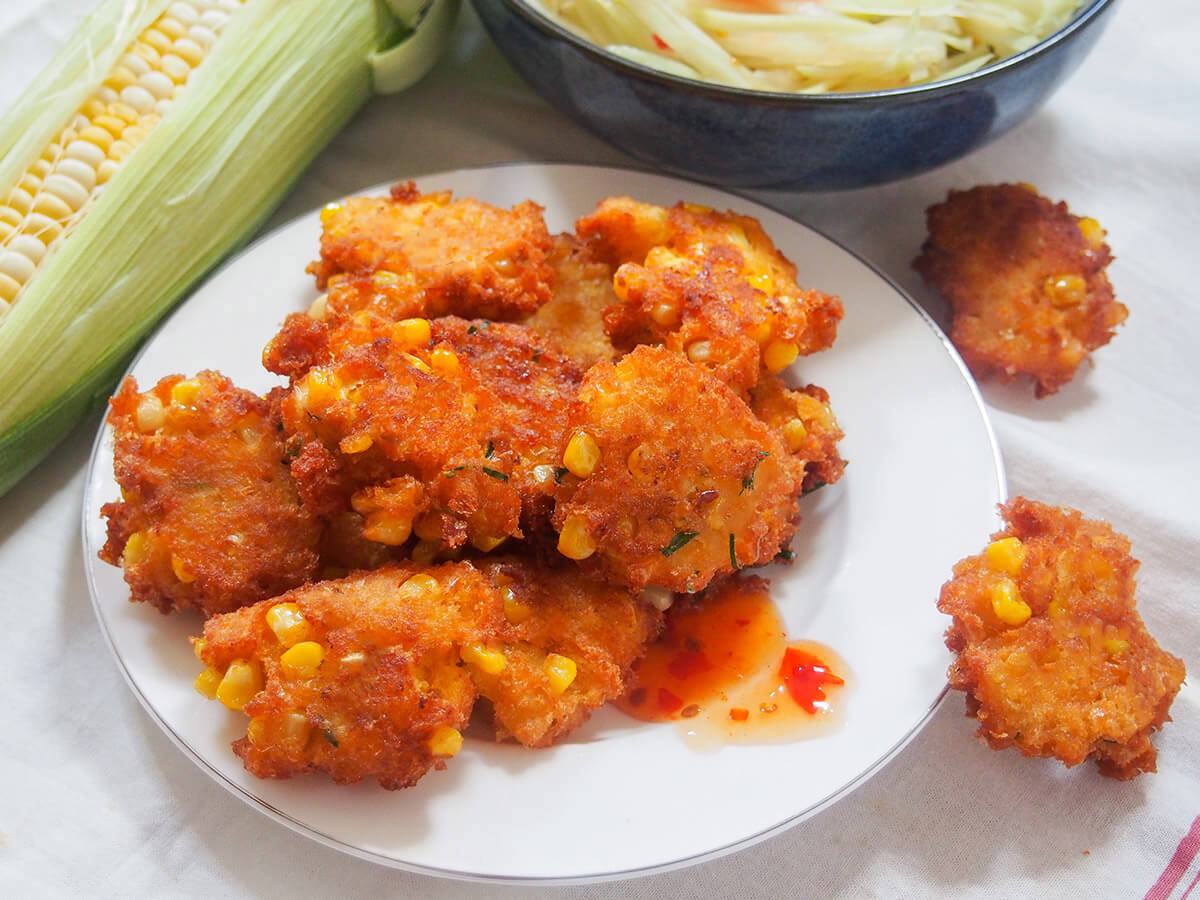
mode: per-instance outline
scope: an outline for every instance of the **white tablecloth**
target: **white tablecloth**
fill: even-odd
[[[876,263],[936,311],[936,306],[908,265],[925,233],[923,210],[952,187],[1025,180],[1104,224],[1117,257],[1109,273],[1131,316],[1112,344],[1056,396],[1036,402],[1028,385],[983,388],[1007,467],[1011,493],[1077,507],[1129,534],[1141,561],[1139,604],[1151,631],[1200,678],[1200,606],[1196,568],[1200,535],[1200,297],[1195,287],[1200,218],[1200,12],[1190,0],[1124,2],[1093,55],[1042,111],[1011,134],[961,162],[898,184],[844,194],[760,194]],[[78,536],[83,468],[100,416],[93,415],[0,505],[0,683],[4,696],[0,746],[0,894],[7,896],[335,896],[519,897],[533,889],[455,883],[399,872],[347,857],[279,827],[220,788],[177,750],[139,706],[110,656],[88,601]],[[960,695],[951,695],[915,740],[871,782],[823,813],[758,846],[695,868],[620,883],[545,889],[538,894],[563,897],[992,896],[1140,897],[1157,884],[1160,897],[1200,896],[1200,692],[1187,685],[1173,705],[1174,721],[1157,738],[1160,772],[1124,784],[1100,777],[1091,764],[1076,769],[989,750],[973,738]],[[466,13],[450,53],[428,79],[404,95],[374,100],[318,160],[274,218],[276,223],[357,188],[409,175],[514,159],[626,164],[628,160],[544,105],[515,75]],[[11,103],[69,31],[89,0],[5,0],[0,6],[0,106]]]

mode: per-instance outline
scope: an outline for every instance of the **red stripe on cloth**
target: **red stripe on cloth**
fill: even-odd
[[[1146,894],[1144,900],[1166,900],[1182,878],[1200,851],[1200,815],[1193,820],[1188,832],[1179,843],[1171,859],[1158,879]],[[1188,889],[1188,893],[1195,884],[1195,880]]]
[[[1182,896],[1180,900],[1187,900],[1187,898],[1200,880],[1200,872],[1198,872],[1196,876],[1189,885],[1187,889]]]

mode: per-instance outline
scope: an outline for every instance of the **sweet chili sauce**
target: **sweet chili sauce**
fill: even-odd
[[[670,612],[665,632],[635,667],[639,685],[617,704],[622,711],[644,721],[677,721],[688,737],[699,744],[746,743],[792,740],[828,730],[836,724],[845,687],[846,665],[831,649],[809,641],[790,641],[763,579],[739,576],[692,602],[680,599]]]

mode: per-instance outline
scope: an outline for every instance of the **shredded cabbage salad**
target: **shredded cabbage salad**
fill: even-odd
[[[1081,0],[728,0],[707,3],[696,0],[524,0],[527,5],[612,54],[679,76],[753,90],[805,93],[854,92],[887,89],[954,77],[1023,51],[1066,24]]]

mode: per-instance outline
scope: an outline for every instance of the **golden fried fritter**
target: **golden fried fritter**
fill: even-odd
[[[554,516],[559,552],[614,581],[639,589],[651,584],[677,591],[699,591],[717,575],[771,561],[794,533],[798,497],[804,478],[804,462],[789,453],[780,434],[755,418],[742,399],[706,371],[665,348],[641,346],[615,363],[597,363],[586,375],[563,447],[564,473]]]
[[[414,319],[391,323],[376,319],[350,320],[322,330],[301,316],[291,317],[271,347],[293,376],[293,387],[282,405],[284,426],[296,456],[291,468],[307,507],[328,519],[352,509],[363,517],[365,538],[393,546],[404,545],[414,530],[420,539],[450,549],[469,541],[485,552],[509,537],[521,537],[521,516],[532,522],[546,519],[552,498],[557,445],[582,375],[574,364],[522,326],[449,317],[433,321]]]
[[[502,620],[492,587],[469,564],[453,563],[426,569],[407,564],[314,584],[207,622],[196,652],[209,669],[197,679],[197,688],[250,717],[246,735],[232,744],[248,771],[259,777],[286,777],[320,770],[341,784],[375,776],[385,789],[411,786],[431,767],[444,768],[444,759],[457,753],[476,695],[469,673],[460,663],[460,648],[492,633]]]
[[[793,456],[804,463],[803,493],[807,493],[839,480],[844,473],[845,463],[836,446],[844,435],[831,409],[828,393],[821,387],[811,384],[793,391],[778,376],[770,376],[760,381],[751,391],[751,409],[758,418],[780,433],[784,444]]]
[[[997,750],[1013,745],[1027,756],[1055,756],[1070,767],[1092,757],[1103,773],[1124,780],[1155,769],[1155,750],[1149,735],[1169,719],[1168,710],[1186,674],[1181,660],[1162,650],[1146,629],[1134,603],[1136,561],[1130,555],[1130,542],[1104,522],[1085,520],[1078,511],[1051,507],[1019,497],[1000,507],[1008,525],[981,554],[960,561],[941,592],[938,609],[954,617],[945,642],[958,655],[949,672],[951,686],[967,692],[967,711],[981,722],[978,734]]]
[[[737,391],[751,388],[763,372],[779,373],[798,357],[831,347],[843,310],[838,298],[802,288],[796,283],[796,267],[777,250],[756,219],[684,203],[668,209],[621,198],[609,198],[575,225],[580,236],[591,241],[599,255],[618,267],[613,285],[620,302],[605,310],[605,326],[616,347],[625,350],[644,343],[664,344],[708,368]]]
[[[492,647],[506,656],[504,669],[490,673],[474,662],[469,666],[480,695],[492,701],[498,739],[510,736],[529,747],[548,746],[586,721],[592,710],[623,695],[630,687],[631,667],[661,628],[662,614],[624,588],[614,588],[588,578],[574,566],[547,568],[514,558],[476,563],[499,589],[508,626],[499,633]]]
[[[569,233],[554,236],[554,247],[549,260],[555,271],[554,288],[551,299],[523,323],[584,368],[601,359],[611,359],[617,354],[605,330],[603,315],[605,309],[619,302],[612,285],[613,267],[596,258],[594,245],[581,242]]]
[[[208,615],[229,611],[279,593],[310,580],[317,568],[318,523],[302,509],[286,463],[277,412],[271,401],[236,387],[221,374],[204,370],[193,380],[171,375],[143,394],[132,377],[127,377],[112,400],[108,420],[114,431],[114,469],[123,499],[101,507],[107,522],[107,540],[99,555],[106,562],[122,566],[134,600],[148,602],[164,612],[195,607]]]
[[[250,716],[246,736],[233,744],[248,771],[260,777],[285,777],[322,770],[341,783],[375,776],[386,789],[408,786],[458,751],[477,693],[490,699],[499,739],[512,736],[528,746],[547,746],[585,721],[592,710],[626,691],[632,665],[661,626],[661,615],[624,590],[586,582],[576,570],[541,571],[518,559],[503,559],[480,564],[450,563],[432,567],[402,564],[308,586],[207,622],[196,652],[208,668],[197,680],[197,689]]]
[[[328,308],[341,315],[366,308],[389,319],[452,314],[503,319],[529,314],[550,298],[553,271],[546,259],[552,244],[538,205],[528,200],[507,211],[470,198],[452,200],[450,191],[421,195],[410,181],[392,189],[390,198],[357,197],[327,207],[322,213],[321,259],[308,267],[321,290],[328,289]]]
[[[950,192],[947,200],[927,210],[928,237],[913,266],[944,297],[954,315],[950,337],[977,379],[995,375],[1005,382],[1024,374],[1035,379],[1037,397],[1053,393],[1069,380],[1089,353],[1109,342],[1129,311],[1115,299],[1105,269],[1113,257],[1097,221],[1072,215],[1065,203],[1053,203],[1025,185],[1003,184]]]

